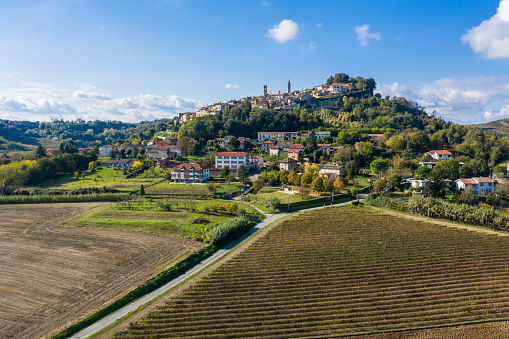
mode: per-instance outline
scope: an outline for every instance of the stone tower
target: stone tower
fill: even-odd
[[[291,84],[289,79],[288,83],[287,87],[288,85],[288,93],[291,93]]]
[[[264,96],[267,96],[267,85],[264,85]]]

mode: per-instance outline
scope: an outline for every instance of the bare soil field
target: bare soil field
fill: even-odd
[[[161,271],[172,261],[201,247],[201,243],[190,240],[123,230],[66,226],[65,223],[106,205],[108,203],[74,203],[62,204],[0,205],[0,306],[0,338],[28,338],[47,337],[83,318],[141,284]]]

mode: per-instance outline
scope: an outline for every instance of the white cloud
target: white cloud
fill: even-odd
[[[6,74],[0,74],[0,78],[3,79],[11,79],[15,77],[19,73],[17,72],[12,71]]]
[[[306,53],[315,53],[315,52],[317,48],[316,44],[312,41],[306,45],[301,45],[300,48],[301,52]]]
[[[509,76],[503,77],[458,78],[442,79],[434,82],[426,83],[421,83],[420,88],[415,89],[411,89],[406,86],[397,83],[389,84],[378,84],[377,89],[383,96],[387,95],[392,96],[401,96],[413,101],[417,102],[424,107],[429,114],[434,110],[444,119],[461,123],[469,123],[484,122],[495,119],[499,119],[509,117],[509,98],[506,93],[509,93]]]
[[[273,5],[274,4],[265,0],[262,1],[262,6],[269,7]]]
[[[468,30],[468,32],[461,37],[462,42],[469,45],[475,52],[480,53],[486,58],[505,58],[509,57],[509,0],[501,0],[496,14],[489,19],[484,21],[479,25]]]
[[[287,41],[296,39],[299,32],[299,28],[297,23],[291,20],[287,20],[285,19],[271,29],[269,29],[265,35],[265,37],[273,38],[275,40],[280,43],[286,43]]]
[[[322,23],[320,22],[321,23],[317,23],[316,26],[318,27],[322,27]]]
[[[229,83],[225,85],[225,88],[228,89],[237,89],[241,87],[238,85],[236,85],[230,84]]]
[[[357,26],[355,27],[355,31],[357,35],[357,38],[360,42],[362,47],[368,45],[370,39],[371,40],[375,40],[380,41],[381,37],[381,33],[375,33],[369,32],[369,27],[371,26],[364,24],[366,25]]]
[[[141,94],[136,96],[113,99],[108,95],[88,84],[75,84],[76,90],[60,89],[48,84],[32,83],[34,84],[21,83],[9,88],[0,99],[0,118],[11,119],[19,119],[37,121],[48,121],[54,118],[59,119],[72,120],[78,118],[82,118],[86,120],[118,120],[128,122],[138,122],[144,120],[152,120],[160,118],[170,118],[182,112],[195,111],[204,105],[202,102],[171,95],[164,97],[148,94]]]

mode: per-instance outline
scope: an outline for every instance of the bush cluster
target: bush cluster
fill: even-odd
[[[211,243],[216,243],[225,238],[231,234],[244,228],[249,224],[249,219],[244,216],[239,216],[232,219],[230,219],[216,226],[208,231],[207,241]]]

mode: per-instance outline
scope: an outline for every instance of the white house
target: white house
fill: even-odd
[[[446,160],[452,158],[452,153],[446,150],[434,150],[424,153],[424,155],[429,155],[435,160]]]
[[[109,145],[100,146],[99,148],[100,156],[108,156],[109,152],[113,149],[118,148],[118,146],[111,145],[107,144]]]
[[[221,169],[225,166],[227,166],[231,169],[236,169],[242,164],[248,167],[250,166],[249,154],[245,152],[220,152],[215,155],[215,167]]]
[[[469,187],[473,187],[476,194],[484,194],[493,192],[494,186],[497,182],[493,179],[488,177],[475,177],[470,179],[460,179],[456,180],[456,185],[458,190],[465,191]]]
[[[130,159],[122,159],[118,160],[111,160],[101,161],[99,164],[100,167],[106,167],[110,168],[119,167],[133,167],[134,163],[134,161]]]
[[[298,137],[298,132],[258,132],[258,140],[261,141],[265,139],[272,140],[277,140],[281,141],[286,140],[297,139]]]
[[[252,167],[258,169],[262,167],[263,167],[264,160],[262,156],[250,155],[249,158],[251,166]]]

